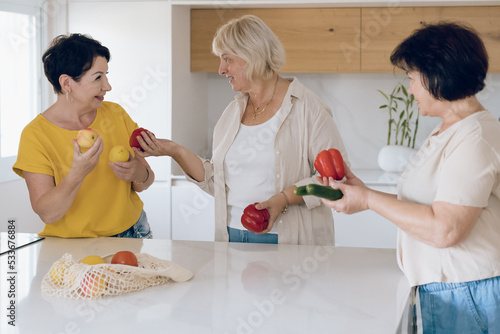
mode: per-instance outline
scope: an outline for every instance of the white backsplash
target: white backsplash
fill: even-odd
[[[293,74],[289,76],[295,76],[307,87],[313,91],[332,109],[334,117],[347,149],[352,167],[358,169],[378,169],[377,159],[379,150],[387,143],[387,112],[378,108],[385,103],[385,99],[377,90],[379,89],[387,93],[392,91],[398,80],[407,84],[408,80],[404,74]],[[235,95],[226,79],[215,74],[209,74],[209,96],[208,101],[209,123],[207,158],[210,154],[213,128],[224,109]],[[479,98],[485,107],[498,117],[500,117],[500,74],[490,74],[487,80],[487,87],[479,94]],[[427,117],[420,117],[419,126],[415,148],[419,147],[434,127],[440,123],[440,119]]]

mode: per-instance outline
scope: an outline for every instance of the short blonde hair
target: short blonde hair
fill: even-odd
[[[245,15],[239,18],[234,19],[219,27],[214,37],[212,45],[212,51],[215,55],[220,56],[225,53],[231,54],[241,58],[246,62],[247,66],[246,70],[247,80],[251,81],[255,78],[269,79],[283,67],[285,63],[285,52],[281,43],[278,38],[266,24],[259,17],[252,15]]]

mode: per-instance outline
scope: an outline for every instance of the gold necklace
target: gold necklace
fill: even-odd
[[[277,86],[278,78],[279,80],[279,75],[278,75],[276,80],[272,96],[270,100],[264,103],[257,107],[256,108],[251,100],[250,95],[248,99],[254,111],[252,119],[255,120],[256,116],[257,116],[263,113],[266,109],[269,104],[273,99],[274,98]],[[259,110],[262,106],[263,108],[260,112]]]

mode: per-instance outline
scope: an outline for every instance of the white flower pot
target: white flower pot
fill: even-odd
[[[413,157],[416,154],[417,150],[408,147],[396,145],[389,145],[384,147],[379,151],[378,160],[379,167],[383,170],[387,172],[400,172],[404,171],[406,167]]]

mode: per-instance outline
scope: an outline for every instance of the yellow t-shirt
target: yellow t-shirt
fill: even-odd
[[[116,145],[122,145],[130,149],[129,139],[134,129],[138,127],[122,107],[117,104],[109,102],[103,102],[102,107],[97,110],[97,115],[90,127],[98,132],[103,140],[104,148],[97,165],[93,171],[86,176],[70,208],[60,221],[46,225],[40,236],[55,236],[67,238],[76,237],[101,237],[110,236],[124,231],[131,227],[139,218],[143,208],[143,203],[136,192],[132,190],[131,183],[118,179],[109,165],[109,152]],[[13,167],[14,172],[24,178],[23,171],[49,175],[53,176],[57,186],[67,174],[72,165],[74,147],[71,139],[76,138],[78,131],[66,130],[53,124],[40,114],[24,128],[21,137],[17,160]]]

